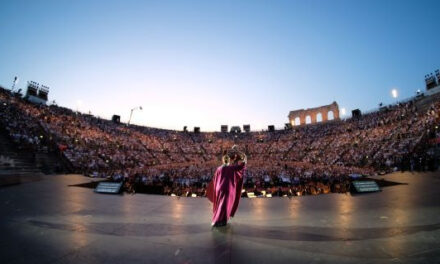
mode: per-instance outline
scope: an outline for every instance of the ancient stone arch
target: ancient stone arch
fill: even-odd
[[[295,119],[299,117],[300,123],[300,125],[306,124],[306,117],[309,116],[311,117],[311,124],[317,123],[317,117],[318,113],[321,113],[322,117],[322,122],[330,121],[329,120],[328,115],[331,110],[333,113],[334,120],[339,120],[339,108],[338,103],[334,102],[331,104],[313,108],[290,111],[289,116],[288,114],[289,121],[294,127],[295,123]]]
[[[317,122],[322,122],[323,120],[322,116],[323,116],[321,112],[319,112],[316,114],[316,118]]]

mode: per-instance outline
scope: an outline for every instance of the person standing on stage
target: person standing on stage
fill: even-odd
[[[207,192],[208,199],[213,203],[213,211],[212,226],[222,226],[226,225],[229,218],[234,216],[238,206],[243,184],[243,176],[246,168],[247,158],[245,154],[237,151],[235,144],[232,149],[234,153],[223,155],[222,159],[223,165],[217,168]],[[232,164],[230,164],[231,160],[232,156]]]

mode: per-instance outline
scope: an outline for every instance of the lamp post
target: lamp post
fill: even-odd
[[[136,107],[132,109],[131,110],[130,116],[129,119],[127,125],[129,125],[131,120],[132,116],[134,110],[142,110],[142,106],[138,106],[140,107]]]
[[[15,89],[15,85],[16,86],[19,80],[17,76],[15,76],[11,90],[12,93]]]

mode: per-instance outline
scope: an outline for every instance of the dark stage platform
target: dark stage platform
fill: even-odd
[[[212,230],[210,226],[211,205],[206,198],[182,198],[141,194],[133,195],[113,195],[97,194],[91,189],[67,186],[91,180],[77,175],[42,176],[40,180],[7,187],[0,187],[0,263],[241,263],[440,263],[440,173],[395,173],[384,177],[389,180],[408,183],[384,188],[382,192],[362,195],[336,194],[287,198],[266,198],[242,199],[237,215],[228,226]]]

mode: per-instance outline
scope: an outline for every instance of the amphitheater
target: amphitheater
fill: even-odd
[[[316,122],[316,113],[323,110],[339,112],[336,102],[324,107],[289,112],[289,119],[293,122],[300,115],[302,120],[298,125],[281,130],[243,133],[199,132],[176,131],[130,125],[114,122],[54,105],[48,106],[30,103],[4,89],[0,93],[4,142],[11,141],[41,161],[39,166],[65,173],[75,173],[97,178],[105,178],[133,183],[142,188],[149,185],[155,193],[204,196],[205,188],[220,160],[221,154],[235,144],[248,155],[249,164],[245,180],[246,191],[270,194],[281,191],[283,195],[312,194],[334,192],[345,192],[348,175],[377,175],[399,170],[426,170],[436,167],[432,141],[436,139],[439,107],[438,94],[424,97],[416,97],[401,103],[387,106],[363,116],[340,120],[338,114],[334,114],[334,120],[328,120],[326,113],[321,122]],[[305,116],[313,113],[312,124],[304,124]],[[8,166],[12,171],[15,166]]]
[[[292,126],[281,130],[237,133],[176,131],[117,123],[55,105],[48,106],[32,104],[6,89],[0,89],[0,128],[0,198],[2,245],[0,252],[1,263],[104,263],[240,263],[245,262],[268,263],[304,262],[311,263],[436,263],[440,261],[440,223],[438,159],[437,147],[440,101],[439,94],[415,97],[354,118],[328,120],[326,114],[319,123],[314,117],[311,124],[295,123],[296,116],[315,109],[292,111],[288,117]],[[224,152],[234,145],[238,146],[250,157],[242,196],[257,199],[242,199],[237,215],[227,227],[214,230],[210,229],[211,205],[205,198],[207,185]],[[378,181],[383,179],[396,185],[382,188],[382,192],[360,195],[349,193],[352,177],[366,177]],[[124,182],[127,189],[150,194],[101,195],[81,186],[94,187],[100,181]]]

